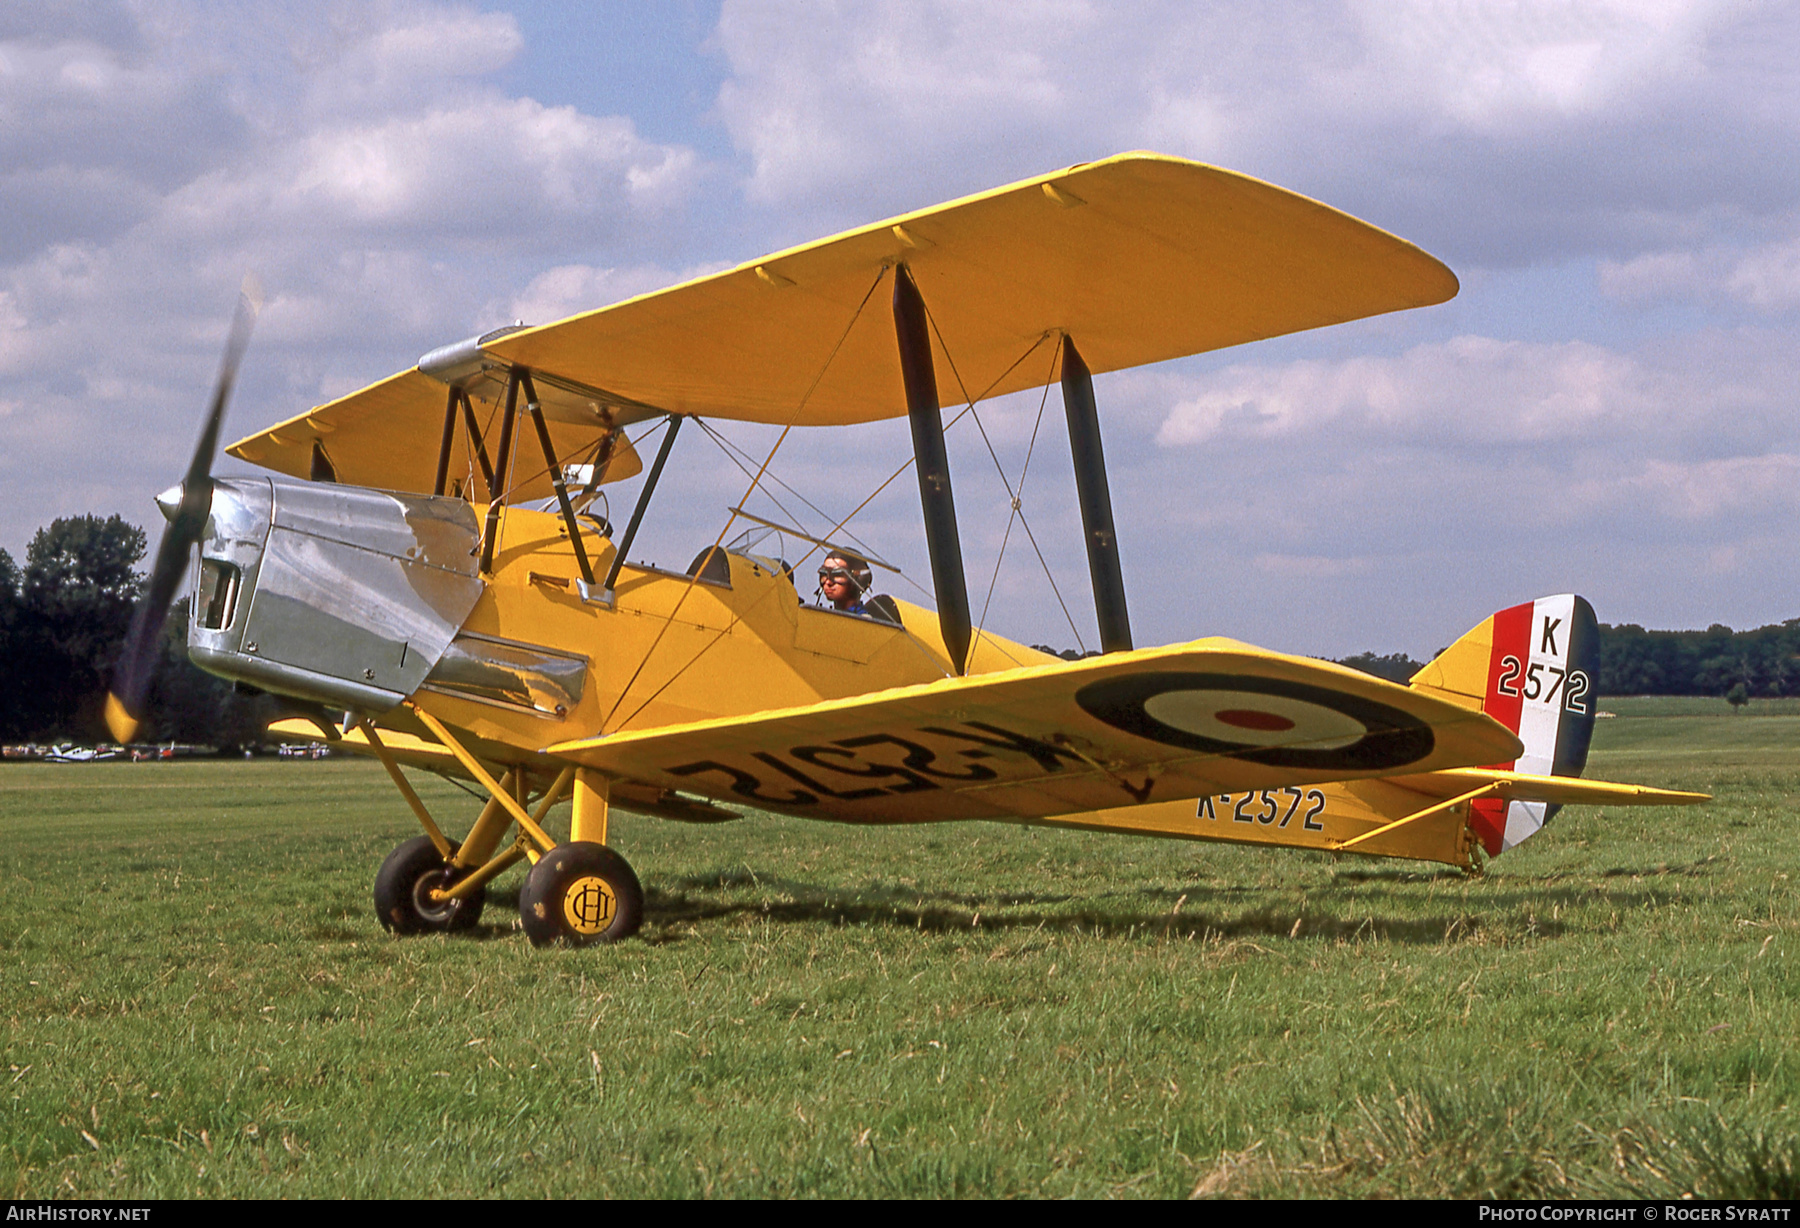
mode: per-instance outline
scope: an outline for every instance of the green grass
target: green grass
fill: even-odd
[[[11,1197],[713,1195],[1424,1195],[1794,1195],[1800,1182],[1800,1069],[1788,1049],[1800,1025],[1793,938],[1800,716],[1655,716],[1653,707],[1601,723],[1590,774],[1718,793],[1704,809],[1574,810],[1477,879],[1412,864],[979,825],[860,830],[759,816],[718,828],[617,816],[614,837],[650,893],[643,937],[606,950],[534,951],[515,930],[516,877],[503,880],[475,937],[392,940],[376,926],[368,894],[380,858],[416,829],[378,767],[354,761],[0,767],[0,944],[4,944],[0,1172]],[[473,800],[425,777],[426,800],[466,824]]]
[[[1657,716],[1714,716],[1718,717],[1755,716],[1800,716],[1800,697],[1750,698],[1741,709],[1735,709],[1721,696],[1630,696],[1603,698],[1600,709],[1620,717]]]

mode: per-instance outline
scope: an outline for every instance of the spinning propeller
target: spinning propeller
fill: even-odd
[[[262,300],[261,292],[253,277],[245,278],[228,339],[210,410],[180,489],[178,503],[166,495],[157,499],[168,520],[146,591],[138,604],[119,659],[104,715],[115,740],[129,743],[142,722],[159,648],[160,635],[176,590],[189,563],[192,548],[201,541],[211,506],[213,484],[210,473],[226,406]]]

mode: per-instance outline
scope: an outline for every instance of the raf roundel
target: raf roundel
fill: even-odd
[[[1085,712],[1110,726],[1164,744],[1276,766],[1308,770],[1392,770],[1419,761],[1431,753],[1435,740],[1429,727],[1415,717],[1380,702],[1295,681],[1251,676],[1177,672],[1162,672],[1111,679],[1082,688],[1075,698]]]

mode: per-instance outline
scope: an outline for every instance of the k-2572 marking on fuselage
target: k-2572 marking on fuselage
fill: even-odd
[[[1286,828],[1298,815],[1305,830],[1323,832],[1326,828],[1316,820],[1326,807],[1326,795],[1318,788],[1302,789],[1293,785],[1277,789],[1254,791],[1241,794],[1227,793],[1199,798],[1195,816],[1216,822],[1225,814],[1234,822]]]

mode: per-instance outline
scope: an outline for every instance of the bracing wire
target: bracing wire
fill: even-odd
[[[701,422],[701,426],[733,463],[747,476],[751,473],[739,456],[749,457],[747,453],[707,423]],[[803,494],[772,473],[766,477],[791,493],[817,515],[829,523],[831,517]],[[785,516],[797,523],[802,520],[764,486],[763,492]],[[840,531],[869,554],[875,553],[860,537],[845,530],[840,526]],[[904,581],[929,598],[933,594],[904,573],[896,573]]]
[[[667,417],[659,417],[653,425],[640,434],[637,440],[627,439],[635,451],[642,441],[650,437],[667,422]],[[570,495],[572,502],[591,498],[589,491],[598,491],[601,475],[597,471],[593,481],[579,493]],[[523,486],[548,476],[552,470],[551,466],[546,465],[529,473],[518,485]],[[583,445],[575,444],[569,456],[558,456],[555,463],[559,466],[566,464],[571,457],[579,454]],[[595,444],[595,462],[597,465],[598,449],[604,445],[605,436]]]
[[[765,474],[833,363],[874,293],[889,272],[889,266],[882,265],[815,376],[797,403],[794,412],[771,447],[737,506],[742,506],[758,489]],[[691,576],[671,611],[623,687],[600,725],[603,732],[616,713],[674,623],[674,618],[698,582],[698,574]],[[620,723],[620,729],[637,716],[693,664],[717,639],[701,647],[687,663],[679,667]],[[731,512],[710,549],[718,549],[738,517]]]
[[[1086,653],[1085,644],[1032,530],[1020,503],[1021,495],[1015,493],[975,407],[976,401],[970,398],[950,350],[926,303],[925,308],[926,317],[973,417],[1021,526],[1024,530],[1049,584],[1081,651]],[[1045,401],[1049,384],[1045,384]]]
[[[617,727],[623,728],[700,659],[705,653],[722,640],[742,620],[742,615],[734,613],[727,627],[700,648]],[[855,508],[822,536],[830,539],[842,532],[848,523],[878,497],[890,485],[916,463],[916,457],[909,457]],[[983,398],[1043,344],[1045,337],[1040,337],[1027,347],[1014,362],[983,390]],[[944,426],[946,433],[974,409],[972,401]],[[816,550],[816,546],[802,557],[802,562]]]
[[[830,537],[843,531],[844,527],[880,495],[889,486],[916,463],[916,457],[909,457],[854,509],[840,521],[825,536]],[[984,389],[981,395],[983,399],[1043,343],[1044,336],[1036,340],[1004,371]],[[972,403],[958,412],[942,429],[946,435],[966,416],[971,412],[973,407]]]
[[[978,634],[985,630],[985,624],[1015,519],[1021,515],[1023,493],[1046,405],[1050,381],[1047,377],[1022,470],[1017,495],[1013,498],[1007,526],[996,559],[977,628]],[[1051,372],[1055,371],[1062,344],[1060,339],[1052,355]]]

